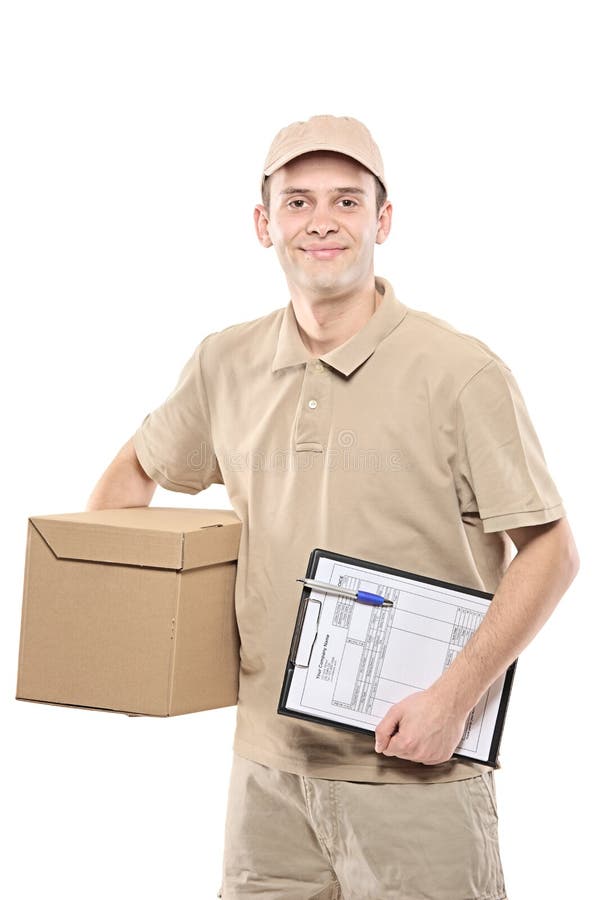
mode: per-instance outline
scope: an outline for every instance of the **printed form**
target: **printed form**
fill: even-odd
[[[443,673],[478,628],[491,601],[467,593],[320,557],[314,579],[329,584],[379,594],[393,601],[393,608],[374,607],[311,587],[286,703],[287,709],[368,729],[373,731],[391,706],[410,694],[427,688]],[[455,752],[477,759],[488,759],[505,680],[503,674],[481,698],[468,717],[463,736]]]

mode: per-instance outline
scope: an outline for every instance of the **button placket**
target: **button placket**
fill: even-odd
[[[332,387],[330,374],[320,361],[306,363],[303,383],[300,396],[296,419],[295,438],[295,450],[303,451],[323,452],[329,431],[329,424],[331,409],[330,398]]]

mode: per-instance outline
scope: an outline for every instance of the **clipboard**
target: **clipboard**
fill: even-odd
[[[372,735],[389,708],[407,695],[426,688],[437,679],[475,632],[495,595],[488,593],[315,547],[310,556],[305,576],[332,585],[332,592],[304,585],[302,592],[277,710],[281,714],[349,731]],[[485,692],[467,718],[463,735],[454,756],[498,768],[498,755],[517,659]],[[335,594],[335,586],[371,591],[393,600],[392,608],[370,606]]]

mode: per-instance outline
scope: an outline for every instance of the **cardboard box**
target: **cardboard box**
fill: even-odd
[[[148,507],[29,517],[28,527],[18,675],[16,698],[153,716],[170,716],[237,704],[240,639],[235,618],[234,592],[241,524],[234,511]]]

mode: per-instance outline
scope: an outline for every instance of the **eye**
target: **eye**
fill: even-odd
[[[294,204],[306,203],[303,199],[294,199],[288,203],[288,206],[290,206],[295,209],[299,209],[302,207],[298,206],[294,206]]]
[[[359,205],[355,201],[348,198],[343,198],[341,202],[345,204],[349,203],[353,206]],[[344,208],[352,208],[347,206]]]

